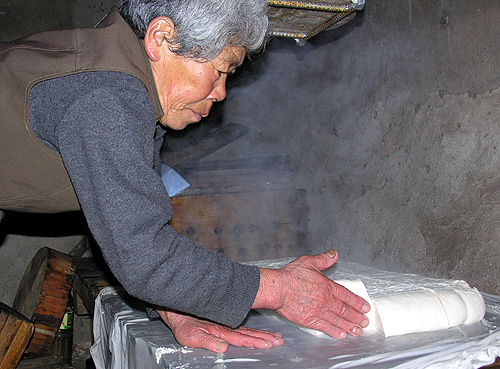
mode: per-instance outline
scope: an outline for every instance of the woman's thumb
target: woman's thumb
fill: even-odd
[[[334,265],[337,261],[339,256],[337,251],[334,249],[332,249],[324,253],[314,256],[314,262],[316,263],[316,267],[320,270],[324,270],[329,268]]]

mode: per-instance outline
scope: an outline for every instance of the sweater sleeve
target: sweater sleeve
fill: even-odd
[[[164,306],[233,327],[240,325],[250,309],[258,290],[260,274],[257,268],[231,262],[226,256],[193,245],[191,239],[179,234],[168,224],[173,216],[170,200],[159,175],[154,168],[155,154],[154,148],[155,122],[147,91],[140,81],[127,75],[108,85],[102,83],[80,95],[69,105],[56,129],[58,147],[76,192],[90,229],[113,273],[128,293],[150,303]]]

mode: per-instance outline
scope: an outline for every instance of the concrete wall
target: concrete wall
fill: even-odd
[[[248,125],[251,133],[206,159],[289,154],[291,158],[298,185],[306,189],[311,207],[310,229],[315,252],[337,247],[343,258],[391,270],[418,272],[426,275],[465,279],[485,292],[500,293],[499,265],[500,159],[500,79],[499,2],[491,0],[424,0],[418,1],[368,0],[364,12],[343,28],[321,33],[300,48],[288,39],[273,39],[264,54],[247,63],[229,83],[229,94],[224,106],[224,121]],[[94,25],[111,5],[113,1],[48,1],[42,6],[36,0],[4,1],[0,8],[0,40],[5,41],[42,29]],[[19,235],[0,224],[3,240],[0,246],[0,300],[9,303],[28,262],[39,247],[46,245],[69,251],[79,238],[70,235],[46,237]]]
[[[307,190],[312,212],[310,227],[314,248],[317,252],[336,247],[343,258],[390,270],[418,272],[428,275],[465,279],[486,292],[500,293],[499,266],[500,214],[500,79],[499,2],[470,0],[424,1],[367,0],[364,12],[344,27],[318,35],[302,47],[294,47],[291,40],[274,40],[262,56],[235,78],[225,106],[225,120],[246,124],[252,128],[252,137],[246,137],[247,152],[262,155],[287,153],[291,155],[299,185]],[[238,155],[243,145],[239,142],[221,152],[221,156]]]

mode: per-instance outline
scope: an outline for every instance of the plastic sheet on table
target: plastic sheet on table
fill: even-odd
[[[204,350],[183,347],[176,342],[169,329],[159,320],[149,320],[143,304],[122,291],[106,287],[97,298],[94,319],[94,333],[95,343],[91,349],[97,369],[179,368],[183,369],[214,368],[284,368],[288,369],[303,368],[397,368],[414,369],[478,368],[493,362],[500,353],[500,297],[482,293],[486,306],[486,316],[478,323],[432,332],[418,333],[386,338],[375,332],[356,338],[352,337],[342,340],[312,336],[293,326],[256,313],[251,313],[244,324],[250,327],[283,333],[285,345],[268,350],[261,350],[232,347],[224,354],[217,354]],[[361,279],[371,294],[382,293],[381,285],[395,289],[404,287],[402,282],[417,279],[428,286],[448,284],[455,281],[429,278],[408,274],[386,272],[353,263],[339,261],[335,266],[324,273],[332,279]],[[282,260],[267,262],[266,266],[279,267],[290,260]]]

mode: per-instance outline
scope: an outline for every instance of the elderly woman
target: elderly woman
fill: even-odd
[[[304,256],[279,270],[261,269],[232,262],[220,253],[210,253],[176,232],[168,223],[173,216],[170,199],[161,181],[159,152],[164,136],[164,126],[180,130],[208,115],[213,103],[224,99],[226,78],[242,63],[247,53],[260,49],[264,43],[267,25],[267,0],[124,0],[96,28],[44,32],[0,46],[1,79],[0,104],[2,115],[0,127],[0,209],[43,213],[83,210],[90,229],[113,273],[129,293],[153,305],[181,344],[222,352],[228,350],[228,344],[266,349],[283,343],[282,335],[238,327],[251,308],[272,308],[293,322],[319,330],[333,337],[359,336],[368,323],[364,314],[370,309],[367,302],[323,276],[321,271],[333,265],[339,257],[335,251],[313,256]]]

